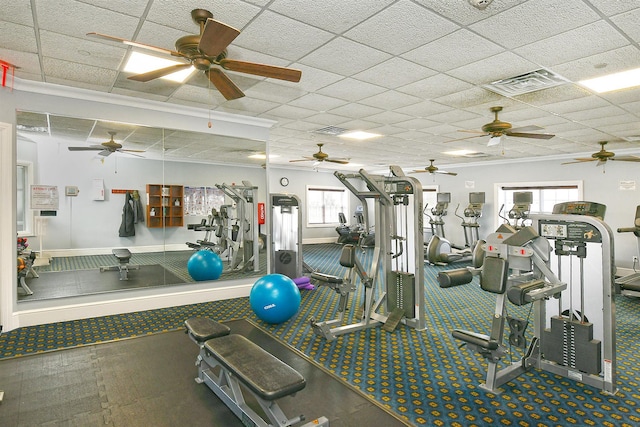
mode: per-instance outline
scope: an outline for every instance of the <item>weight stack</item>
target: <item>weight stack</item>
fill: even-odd
[[[404,316],[408,318],[415,318],[415,275],[411,273],[392,271],[388,273],[387,288],[387,306],[388,312],[392,312],[395,308],[401,308],[404,312]]]
[[[588,322],[582,323],[578,321],[554,315],[551,319],[551,328],[543,330],[542,349],[544,358],[555,362],[564,366],[594,375],[598,375],[601,371],[602,366],[601,359],[601,341],[593,339],[593,324]]]
[[[275,253],[275,264],[274,262],[275,273],[282,274],[289,277],[293,279],[297,277],[296,252],[292,250],[277,250]]]

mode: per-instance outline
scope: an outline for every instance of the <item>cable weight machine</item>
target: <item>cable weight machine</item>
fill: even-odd
[[[400,323],[419,330],[425,329],[424,271],[422,257],[423,244],[422,187],[418,179],[404,176],[400,168],[391,166],[392,176],[372,175],[362,169],[356,174],[346,174],[336,171],[334,174],[364,206],[369,202],[373,205],[375,237],[371,265],[366,270],[355,255],[355,246],[349,245],[344,246],[340,263],[348,268],[344,278],[326,275],[317,272],[312,274],[312,278],[327,286],[333,287],[340,296],[337,319],[321,321],[311,318],[309,322],[316,334],[329,340],[353,331],[380,326],[385,330],[392,331]],[[363,294],[360,301],[361,306],[354,309],[353,322],[345,324],[349,295],[357,291],[356,282],[359,278]],[[351,302],[356,303],[355,297]]]

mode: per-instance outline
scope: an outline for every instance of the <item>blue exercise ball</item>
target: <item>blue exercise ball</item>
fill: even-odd
[[[268,323],[275,324],[281,323],[286,321],[296,314],[299,308],[301,300],[300,292],[296,284],[287,276],[280,274],[269,274],[261,278],[255,282],[251,290],[249,299],[251,307],[258,318]]]
[[[199,250],[191,256],[187,263],[187,269],[190,275],[194,280],[198,281],[215,280],[219,278],[223,270],[223,263],[219,256],[214,252],[206,250]]]

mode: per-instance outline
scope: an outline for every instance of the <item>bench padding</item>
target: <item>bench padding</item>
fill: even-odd
[[[227,370],[237,377],[239,381],[245,385],[260,398],[270,401],[292,394],[304,388],[306,384],[304,377],[291,367],[241,335],[232,334],[206,341],[203,348]]]
[[[343,283],[343,278],[341,277],[331,275],[318,272],[314,272],[311,274],[311,278],[317,280],[329,283],[334,283],[339,284]]]
[[[230,328],[220,323],[208,318],[202,317],[193,317],[185,321],[185,325],[188,334],[190,334],[196,342],[200,344],[210,339],[230,334]]]
[[[124,248],[117,248],[112,250],[113,255],[120,261],[123,262],[128,262],[129,260],[132,255],[131,253],[128,249]]]

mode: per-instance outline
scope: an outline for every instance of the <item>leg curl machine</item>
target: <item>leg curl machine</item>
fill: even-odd
[[[294,395],[307,385],[303,376],[291,367],[241,335],[231,334],[229,327],[207,318],[195,317],[185,321],[186,333],[198,346],[200,350],[196,360],[198,371],[197,383],[204,383],[214,392],[245,425],[263,427],[289,427],[304,421],[304,416],[300,415],[292,418],[287,417],[277,403],[278,399]],[[266,420],[246,403],[244,396],[244,392],[251,393],[266,416]],[[321,417],[300,427],[329,427],[329,422],[327,418]]]
[[[490,335],[459,329],[452,331],[452,336],[462,341],[488,361],[487,379],[480,387],[497,394],[501,392],[500,386],[532,368],[543,370],[596,387],[609,394],[616,394],[615,319],[613,300],[613,244],[610,230],[599,217],[604,216],[604,205],[588,202],[573,202],[555,205],[552,215],[532,215],[533,226],[527,226],[496,244],[487,243],[485,263],[481,273],[481,289],[497,295]],[[533,304],[534,328],[532,342],[527,347],[525,336],[528,321],[507,316],[506,307],[507,300],[515,305]],[[522,349],[523,355],[520,360],[510,363],[502,359],[516,348]],[[508,347],[504,344],[505,324],[509,326]],[[555,260],[551,255],[550,241],[554,241]],[[595,261],[585,264],[586,255],[591,254]],[[563,274],[569,276],[570,281],[563,281]],[[576,276],[579,283],[573,282]]]

